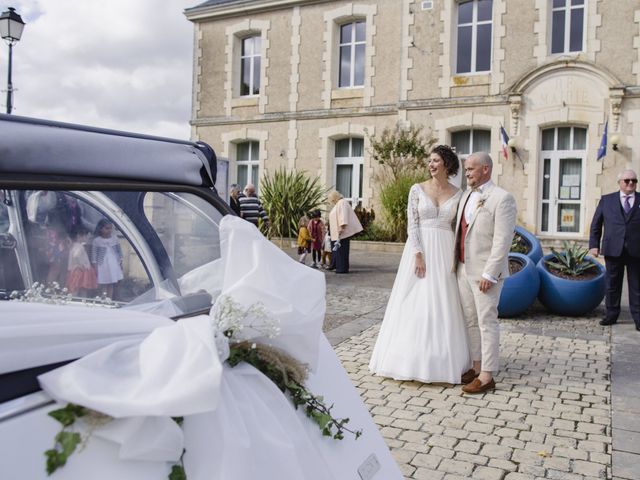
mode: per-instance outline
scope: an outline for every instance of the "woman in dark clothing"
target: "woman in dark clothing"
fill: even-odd
[[[230,191],[229,204],[231,208],[237,215],[241,217],[240,205],[239,201],[240,193],[240,187],[236,184],[232,184],[230,187]]]

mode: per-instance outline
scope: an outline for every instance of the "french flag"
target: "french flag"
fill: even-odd
[[[506,161],[507,159],[508,161],[508,146],[509,138],[503,126],[501,126],[500,129],[500,133],[502,149],[502,153]]]

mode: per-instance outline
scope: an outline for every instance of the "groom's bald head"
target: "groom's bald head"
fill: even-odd
[[[490,180],[491,178],[493,163],[489,154],[485,152],[475,152],[468,156],[464,163],[465,167],[465,175],[467,179],[467,183],[470,187],[475,188],[479,187]]]

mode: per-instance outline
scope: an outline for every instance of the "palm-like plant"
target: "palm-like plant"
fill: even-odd
[[[299,218],[325,203],[327,191],[320,183],[319,178],[310,178],[304,171],[289,171],[282,168],[271,174],[267,174],[262,178],[260,188],[262,204],[270,219],[270,233],[281,238],[282,244],[282,238],[297,235]]]
[[[597,267],[594,263],[588,260],[584,260],[589,251],[582,247],[576,242],[570,243],[564,240],[563,244],[564,250],[558,253],[552,246],[551,250],[554,256],[554,260],[546,260],[546,264],[553,269],[559,272],[572,277],[577,277],[591,269]]]

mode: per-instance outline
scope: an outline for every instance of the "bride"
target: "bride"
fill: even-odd
[[[408,202],[408,236],[385,314],[369,365],[370,372],[399,380],[416,380],[427,383],[440,382],[455,384],[461,383],[463,375],[468,376],[471,363],[468,345],[466,325],[464,321],[456,278],[452,268],[454,256],[454,239],[453,226],[461,193],[459,189],[449,183],[448,178],[457,174],[459,167],[458,157],[448,145],[438,145],[431,152],[428,165],[431,178],[423,183],[413,185],[410,190]]]

